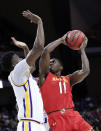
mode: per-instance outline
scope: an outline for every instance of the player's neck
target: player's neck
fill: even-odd
[[[54,74],[57,76],[61,76],[61,71],[58,72]]]

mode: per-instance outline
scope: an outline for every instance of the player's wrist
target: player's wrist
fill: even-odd
[[[43,24],[41,18],[40,18],[37,23],[38,24]]]
[[[28,49],[28,46],[27,45],[22,48],[24,49]]]
[[[63,36],[60,40],[62,44],[66,45],[66,42],[64,37]]]
[[[36,18],[31,18],[31,23],[40,24],[42,24],[42,21],[40,17]]]
[[[64,36],[60,38],[62,43],[63,42],[64,42],[65,39]]]
[[[85,48],[81,48],[81,53],[84,53],[85,52]]]

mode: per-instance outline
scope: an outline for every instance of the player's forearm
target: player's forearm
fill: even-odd
[[[24,46],[24,53],[25,57],[28,55],[29,51],[29,49],[27,45],[25,48]]]
[[[33,65],[40,56],[43,50],[44,49],[40,47],[38,48],[34,48],[31,50],[30,51],[27,56],[26,59],[27,62],[29,66],[33,66]]]
[[[43,24],[42,20],[39,20],[38,23],[37,35],[35,41],[35,45],[33,46],[37,47],[40,46],[44,47],[45,39],[44,33]]]
[[[90,71],[89,61],[85,52],[85,49],[82,49],[81,52],[81,56],[82,64],[82,68],[83,72],[85,72],[89,73]]]
[[[62,44],[63,41],[62,38],[59,38],[59,39],[49,44],[45,47],[45,51],[46,50],[50,53],[55,50],[55,48],[59,46],[61,44]]]
[[[43,27],[42,23],[38,21],[38,25],[37,34],[36,38],[35,43],[33,46],[32,50],[28,53],[27,58],[26,60],[29,66],[32,66],[40,56],[43,50],[44,38],[44,34]]]

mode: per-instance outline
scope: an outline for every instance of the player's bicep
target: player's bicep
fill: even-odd
[[[50,62],[50,55],[47,50],[46,48],[43,52],[39,62],[39,70],[41,75],[42,75],[46,74],[49,68]]]
[[[40,75],[39,78],[39,85],[40,89],[43,84],[45,80],[45,76],[44,75]]]
[[[83,81],[86,77],[87,76],[86,72],[83,72],[83,70],[79,70],[77,71],[76,71],[72,74],[70,76],[70,80],[71,86],[72,86]]]

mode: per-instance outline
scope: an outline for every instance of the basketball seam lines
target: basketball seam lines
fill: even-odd
[[[79,32],[76,32],[73,37],[71,42],[73,42],[75,37]]]

